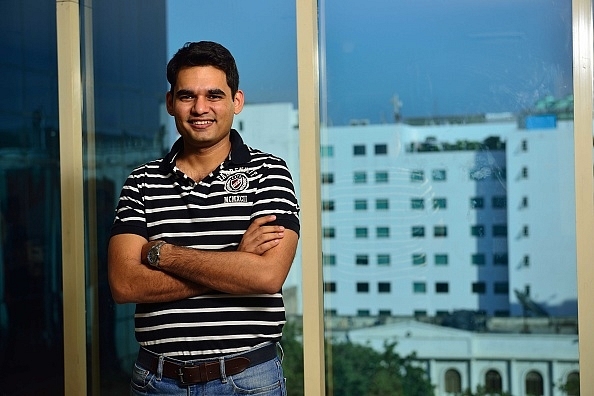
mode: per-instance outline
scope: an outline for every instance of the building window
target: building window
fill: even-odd
[[[376,210],[388,210],[389,208],[389,200],[387,199],[376,199]]]
[[[369,260],[368,255],[362,254],[358,254],[360,255],[356,255],[356,265],[367,265],[369,264]]]
[[[445,181],[446,179],[446,170],[444,169],[436,169],[432,171],[432,180],[435,181]]]
[[[447,199],[445,198],[435,198],[431,201],[433,201],[433,209],[446,209],[447,203]]]
[[[324,173],[322,174],[321,175],[321,184],[333,184],[334,182],[334,174],[332,173]]]
[[[416,253],[412,255],[412,259],[413,265],[424,265],[426,262],[426,255],[423,253]]]
[[[498,371],[494,370],[488,370],[485,375],[485,394],[501,394],[502,390],[502,380],[501,376]]]
[[[524,225],[522,229],[522,236],[527,237],[529,236],[529,229],[528,225]]]
[[[522,261],[522,265],[525,267],[529,267],[530,265],[530,259],[529,255],[524,255]]]
[[[420,198],[412,198],[411,201],[411,209],[416,210],[420,210],[424,209],[424,199]]]
[[[522,167],[521,174],[522,178],[527,179],[528,177],[528,168],[526,167]]]
[[[335,293],[336,291],[336,283],[334,282],[324,282],[324,292],[331,293]]]
[[[379,238],[389,238],[390,234],[390,230],[389,227],[376,227],[376,237]]]
[[[365,171],[355,171],[353,175],[353,180],[355,184],[363,184],[367,182],[367,175]]]
[[[447,235],[447,226],[434,226],[434,237],[446,237]]]
[[[579,376],[579,372],[575,371],[572,372],[571,372],[567,375],[566,384],[565,389],[566,387],[566,391],[568,394],[568,396],[578,396],[579,394],[579,387],[580,383]]]
[[[336,256],[333,254],[323,254],[322,261],[323,259],[323,265],[336,265]]]
[[[472,285],[472,293],[477,294],[484,294],[486,291],[486,286],[485,282],[473,282]]]
[[[531,371],[527,373],[525,381],[525,390],[524,394],[532,396],[543,396],[544,392],[543,378],[541,374],[535,371]]]
[[[496,265],[500,265],[504,266],[508,265],[508,254],[506,253],[495,253],[493,256],[493,264]]]
[[[459,394],[462,390],[461,383],[461,376],[457,369],[448,369],[445,373],[445,393]]]
[[[471,257],[471,261],[473,265],[485,265],[486,263],[486,261],[485,254],[480,253],[478,254],[473,254]]]
[[[326,238],[335,238],[335,228],[333,227],[323,227],[323,237]]]
[[[379,282],[378,285],[378,293],[390,293],[391,289],[391,284],[388,282]]]
[[[527,139],[526,141],[525,139],[521,141],[521,149],[524,153],[525,152],[528,150],[528,144]]]
[[[507,225],[495,224],[497,225],[493,225],[493,236],[496,237],[503,237],[507,236]]]
[[[389,179],[389,175],[387,171],[379,171],[375,172],[375,182],[378,183],[388,183]]]
[[[333,157],[334,155],[334,147],[329,145],[327,146],[321,146],[320,149],[320,153],[321,157]]]
[[[380,309],[379,311],[378,309],[378,315],[381,317],[388,317],[392,315],[392,311],[388,309],[389,310],[384,309]]]
[[[449,291],[449,284],[446,282],[436,282],[435,285],[435,292],[441,294],[448,293]]]
[[[323,201],[322,202],[322,211],[334,211],[335,206],[334,205],[334,201],[332,200],[327,200]]]
[[[471,226],[471,236],[480,237],[484,237],[485,235],[485,229],[484,225],[474,225],[476,226]]]
[[[423,182],[424,180],[424,171],[422,170],[411,170],[410,173],[410,180],[413,182]]]
[[[411,230],[412,236],[413,238],[417,238],[424,237],[425,235],[425,230],[424,226],[413,226]]]
[[[507,207],[507,197],[505,196],[493,196],[492,199],[492,207],[495,209],[503,209]]]
[[[424,282],[413,282],[413,293],[419,294],[423,294],[426,293],[426,283]]]
[[[355,211],[362,211],[367,210],[367,200],[361,199],[359,199],[354,201],[354,207]]]
[[[367,238],[368,236],[368,229],[365,227],[356,227],[355,230],[355,237],[358,238]]]
[[[470,198],[470,208],[473,209],[482,209],[484,206],[484,198],[482,197],[474,197]]]
[[[527,196],[523,196],[521,202],[520,206],[522,207],[520,208],[527,208],[528,206],[528,198]]]
[[[369,317],[370,315],[370,310],[368,309],[358,309],[357,312],[357,316],[360,317]]]
[[[448,255],[446,254],[435,254],[434,258],[435,262],[435,265],[448,265]]]
[[[356,156],[364,156],[366,153],[366,146],[364,145],[354,145],[353,148],[353,155]]]
[[[367,282],[357,282],[356,285],[356,289],[357,293],[368,293],[369,291],[369,283]]]
[[[494,294],[508,294],[509,290],[509,286],[508,282],[495,282],[494,285]]]
[[[388,254],[378,254],[377,257],[377,265],[382,266],[389,266],[390,264],[390,255]]]
[[[376,144],[375,147],[375,155],[386,155],[388,151],[388,149],[387,144]]]

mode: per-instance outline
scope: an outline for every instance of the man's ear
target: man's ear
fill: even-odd
[[[173,116],[173,94],[169,90],[166,94],[166,108],[169,115]]]
[[[242,110],[244,105],[244,95],[243,91],[239,90],[238,90],[235,95],[233,101],[234,99],[234,113],[235,115],[239,114]]]

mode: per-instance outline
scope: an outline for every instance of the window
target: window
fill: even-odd
[[[446,237],[447,235],[447,226],[434,226],[434,237]]]
[[[508,254],[506,253],[495,253],[493,256],[493,264],[496,265],[501,265],[505,266],[508,265]]]
[[[426,293],[426,283],[424,282],[413,282],[413,293],[418,294],[422,294]]]
[[[477,294],[484,294],[486,291],[486,286],[485,282],[479,281],[481,282],[473,282],[472,285],[472,293]]]
[[[525,139],[521,141],[521,151],[526,152],[528,149],[528,144],[527,139],[526,141]]]
[[[426,263],[426,255],[423,253],[416,253],[412,255],[412,259],[413,265],[422,265]]]
[[[493,236],[496,237],[503,237],[507,236],[507,225],[503,224],[497,224],[493,225]]]
[[[530,259],[529,255],[524,255],[522,259],[522,265],[525,267],[529,267],[530,265]]]
[[[387,199],[376,199],[376,210],[388,210],[389,208],[389,200]]]
[[[369,259],[368,255],[364,254],[359,254],[357,255],[356,256],[356,261],[355,259],[356,265],[368,265],[369,263]]]
[[[474,225],[476,226],[471,226],[471,235],[477,237],[484,237],[485,235],[485,227],[482,225]]]
[[[377,265],[382,266],[386,266],[390,265],[390,255],[388,254],[378,254],[377,257]]]
[[[388,227],[376,227],[376,237],[379,238],[389,238],[390,236],[390,228]]]
[[[411,201],[411,209],[416,210],[420,210],[424,209],[424,200],[421,198],[412,198]]]
[[[411,170],[410,175],[410,180],[413,182],[423,182],[424,180],[424,171],[422,170]]]
[[[369,283],[367,282],[357,282],[356,285],[356,289],[357,293],[368,293],[369,291]]]
[[[378,285],[378,293],[390,293],[391,289],[391,284],[388,282],[379,282]]]
[[[353,148],[353,155],[356,156],[364,156],[366,153],[366,146],[364,145],[354,145]]]
[[[381,309],[378,311],[378,315],[381,317],[388,317],[392,315],[392,311],[388,309]]]
[[[524,225],[522,228],[522,236],[527,237],[529,236],[529,229],[528,225]]]
[[[336,291],[336,283],[334,282],[324,282],[324,292],[331,293],[335,293]]]
[[[527,179],[528,177],[528,168],[526,167],[522,167],[521,173],[521,177],[524,179]]]
[[[478,254],[473,254],[471,257],[471,261],[473,265],[485,265],[486,263],[486,261],[485,254],[480,253]]]
[[[446,209],[447,203],[447,199],[445,198],[433,198],[433,209]]]
[[[334,155],[334,147],[332,146],[321,146],[320,149],[320,153],[321,157],[333,157]]]
[[[495,282],[494,285],[494,294],[508,294],[509,290],[509,286],[508,282]]]
[[[322,201],[322,211],[334,211],[334,202],[333,200],[330,200],[326,201]]]
[[[333,254],[323,254],[322,261],[323,259],[323,265],[336,265],[336,256]]]
[[[457,394],[462,391],[461,380],[461,376],[457,369],[448,369],[445,373],[445,393],[453,393]]]
[[[491,369],[486,372],[485,377],[485,392],[488,394],[500,394],[502,391],[502,380],[501,376],[498,371]]]
[[[358,199],[354,201],[354,207],[355,211],[362,211],[367,210],[367,200],[362,199]]]
[[[386,155],[388,151],[387,144],[376,144],[375,147],[375,155]]]
[[[522,208],[527,208],[528,206],[528,198],[527,196],[523,196],[521,200],[520,208],[521,207]]]
[[[321,184],[333,184],[334,182],[334,174],[332,173],[324,173],[322,174],[321,175]]]
[[[492,199],[492,207],[495,209],[503,209],[507,207],[507,197],[505,196],[493,196]]]
[[[446,254],[435,254],[434,258],[435,264],[436,265],[448,265],[448,255]]]
[[[355,184],[362,184],[367,182],[367,175],[365,171],[355,171],[353,175],[353,180]]]
[[[360,317],[369,317],[370,315],[370,310],[368,309],[358,309],[357,312],[357,316]]]
[[[358,238],[367,238],[368,236],[368,231],[367,227],[356,227],[355,230],[355,237]]]
[[[414,238],[424,237],[425,235],[425,230],[424,226],[413,226],[411,230],[412,236]]]
[[[484,206],[484,198],[482,197],[474,197],[470,198],[470,208],[473,209],[482,209]]]
[[[541,374],[535,371],[531,371],[527,373],[525,381],[525,390],[524,394],[531,396],[542,396],[544,393],[544,389],[543,378]]]
[[[449,292],[449,284],[446,282],[436,282],[435,285],[435,292],[439,294],[444,294]]]
[[[432,171],[432,180],[435,181],[445,181],[446,179],[446,170],[444,169],[436,169]]]
[[[375,182],[378,183],[388,183],[389,179],[389,175],[387,171],[376,171],[375,174]]]
[[[333,227],[323,227],[322,232],[324,238],[335,238],[335,228]]]

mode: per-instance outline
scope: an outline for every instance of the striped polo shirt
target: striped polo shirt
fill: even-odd
[[[164,158],[147,163],[133,170],[123,186],[117,207],[111,235],[127,233],[136,234],[151,240],[163,240],[171,244],[206,250],[229,251],[236,250],[246,229],[255,218],[271,214],[277,215],[275,223],[299,233],[298,205],[291,176],[285,162],[280,158],[245,145],[237,131],[231,130],[230,136],[232,149],[229,156],[220,166],[200,182],[196,182],[175,167],[175,158],[183,148],[183,139],[179,139]],[[135,333],[139,344],[156,353],[181,359],[209,358],[244,351],[268,341],[280,341],[282,328],[286,320],[281,291],[275,294],[233,295],[219,292],[177,301],[162,303],[136,304]]]

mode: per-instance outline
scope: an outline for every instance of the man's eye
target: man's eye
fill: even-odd
[[[184,102],[191,101],[193,97],[189,95],[181,95],[180,97],[179,95],[179,100]]]

